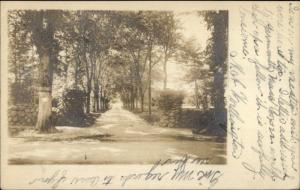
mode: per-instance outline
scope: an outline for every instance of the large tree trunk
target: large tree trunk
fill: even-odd
[[[213,26],[212,35],[212,52],[213,50],[212,59],[214,65],[213,69],[214,73],[213,89],[215,94],[213,101],[214,107],[214,115],[217,125],[226,125],[227,120],[226,117],[226,113],[224,97],[225,87],[225,76],[227,68],[226,66],[228,49],[228,13],[225,11],[221,11],[212,14],[205,18],[206,21]]]
[[[218,71],[217,70],[214,74],[214,83],[215,97],[214,101],[215,117],[217,121],[223,124],[226,123],[226,114],[224,96],[224,91],[225,93],[224,84],[224,75],[222,72]]]
[[[38,118],[37,117],[36,129],[40,132],[52,132],[55,130],[54,127],[52,115],[52,85],[53,75],[52,66],[50,60],[50,55],[49,51],[45,49],[46,50],[41,50],[40,53],[39,78],[40,82],[39,93],[38,92],[39,97]]]
[[[53,131],[54,126],[52,121],[52,100],[51,89],[49,88],[42,88],[42,86],[39,90],[39,100],[38,113],[38,117],[36,125],[36,129],[40,132],[49,132]]]

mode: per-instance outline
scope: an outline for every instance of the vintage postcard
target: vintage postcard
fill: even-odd
[[[1,2],[1,189],[292,189],[299,189],[299,102],[300,2],[141,2],[58,2],[41,2]]]

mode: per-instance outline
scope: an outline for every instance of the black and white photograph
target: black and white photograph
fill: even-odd
[[[228,41],[228,11],[222,10],[181,12],[171,11],[140,11],[80,10],[76,11],[60,10],[10,10],[8,14],[9,56],[8,86],[9,90],[8,119],[9,126],[9,164],[152,164],[159,159],[179,159],[183,157],[208,164],[226,164],[226,134],[227,123],[225,99]]]
[[[300,2],[288,1],[107,1],[48,1],[14,2],[1,1],[0,100],[1,105],[0,156],[0,189],[10,190],[89,189],[291,189],[299,189],[300,153],[299,109],[300,77]]]

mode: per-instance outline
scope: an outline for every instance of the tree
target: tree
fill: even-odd
[[[93,105],[93,111],[99,111],[100,108],[107,109],[109,101],[115,96],[115,77],[113,75],[113,66],[111,66],[112,50],[118,49],[117,51],[124,53],[125,56],[130,55],[133,57],[128,50],[124,51],[125,48],[119,49],[114,47],[122,44],[117,37],[116,32],[119,27],[112,22],[116,12],[104,11],[47,11],[43,10],[39,11],[21,11],[11,11],[9,15],[9,24],[10,52],[9,56],[10,68],[10,72],[13,73],[14,80],[21,84],[24,78],[35,70],[35,62],[38,63],[39,87],[39,106],[38,121],[35,127],[42,132],[49,132],[54,131],[54,125],[52,122],[52,92],[53,80],[55,83],[54,90],[60,85],[66,93],[71,85],[64,85],[70,81],[74,83],[73,87],[77,90],[85,90],[86,94],[86,113],[90,113],[90,105]],[[132,77],[131,90],[132,92],[139,89],[136,84],[144,83],[142,75],[145,63],[144,63],[146,52],[145,46],[138,45],[133,48],[135,56],[139,56],[139,59],[134,59],[129,70]],[[142,30],[132,25],[127,20],[122,22],[126,26],[137,32]],[[140,36],[134,41],[136,45],[143,41],[143,36]],[[131,94],[136,103],[138,91]],[[121,36],[127,35],[126,30],[120,30]],[[56,105],[57,94],[55,90],[55,98],[54,104]],[[127,63],[122,67],[127,68]],[[39,60],[33,60],[36,56]],[[137,16],[134,14],[129,17]],[[144,87],[141,91],[145,92]]]
[[[190,67],[185,77],[185,80],[190,83],[194,83],[194,93],[195,91],[194,98],[196,109],[202,107],[203,111],[207,111],[208,107],[209,97],[213,98],[212,84],[211,82],[213,78],[212,72],[210,71],[209,64],[207,61],[205,52],[194,44],[195,39],[191,39],[182,43],[180,47],[180,53],[177,58],[183,63]]]
[[[163,89],[165,90],[167,87],[167,64],[168,60],[172,57],[176,50],[177,45],[180,38],[180,34],[178,33],[177,32],[178,24],[174,17],[174,14],[171,12],[164,12],[166,13],[162,13],[160,31],[160,42],[163,48],[164,55],[163,68],[164,77],[163,80]]]
[[[224,95],[225,91],[225,77],[227,68],[227,64],[228,42],[228,11],[207,11],[199,14],[203,16],[203,17],[207,24],[207,29],[211,30],[211,37],[209,41],[208,45],[206,49],[207,61],[209,62],[210,68],[213,74],[213,90],[214,88],[213,100],[215,112],[215,117],[216,121],[220,124],[226,124],[226,120],[225,97]]]
[[[151,105],[152,100],[151,96],[152,77],[152,73],[154,65],[160,62],[161,59],[164,55],[165,64],[166,66],[168,60],[173,54],[175,50],[176,32],[176,27],[173,14],[169,12],[139,11],[137,12],[119,12],[115,14],[115,25],[119,25],[118,34],[118,46],[117,50],[129,55],[132,60],[129,69],[132,93],[131,99],[133,107],[137,107],[137,96],[139,96],[141,111],[144,111],[144,100],[145,92],[148,91],[148,111],[151,115]],[[146,79],[145,73],[148,74]]]
[[[106,83],[110,77],[109,74],[111,71],[108,59],[112,58],[111,57],[110,52],[114,40],[114,35],[115,31],[111,21],[111,16],[109,12],[102,11],[100,12],[94,13],[94,18],[96,23],[94,39],[96,43],[94,47],[96,51],[96,57],[93,75],[93,98],[94,96],[93,105],[93,111],[99,111],[101,106],[105,104],[102,100],[104,100],[107,98],[102,95],[103,92],[110,92],[110,89],[106,89]],[[104,105],[104,111],[106,109]]]
[[[84,71],[84,87],[86,94],[86,113],[90,113],[91,99],[91,94],[93,91],[93,97],[92,102],[93,106],[93,111],[97,111],[96,107],[97,102],[99,102],[99,94],[101,83],[100,85],[99,76],[102,69],[102,65],[103,58],[107,52],[110,46],[110,40],[112,35],[113,37],[112,31],[108,31],[110,26],[109,13],[105,11],[76,11],[74,18],[75,25],[73,30],[74,48],[76,52],[75,60],[76,60],[75,74],[76,84],[77,84],[78,67],[82,67]]]
[[[131,103],[133,108],[136,107],[137,109],[137,102],[138,102],[137,98],[139,95],[141,107],[141,111],[145,110],[144,109],[144,105],[145,85],[143,82],[144,74],[145,74],[146,64],[148,57],[148,52],[146,44],[147,37],[146,33],[146,28],[144,20],[143,14],[140,10],[139,12],[118,12],[115,16],[116,24],[119,25],[118,32],[118,50],[123,52],[124,54],[128,54],[131,58],[131,63],[129,68],[131,77],[130,80],[133,85],[131,87]]]
[[[28,35],[27,28],[23,26],[25,23],[22,17],[24,15],[24,11],[19,10],[17,11],[9,11],[8,17],[8,21],[9,29],[8,28],[9,36],[9,55],[8,59],[9,65],[9,72],[13,74],[11,80],[9,80],[10,84],[11,100],[14,103],[31,103],[35,101],[33,88],[35,69],[36,71],[36,59],[34,55],[34,47],[30,40],[30,36]]]
[[[152,73],[153,69],[156,64],[161,62],[163,57],[163,64],[164,76],[163,80],[164,86],[164,91],[167,87],[167,63],[169,59],[173,56],[177,48],[178,43],[180,38],[179,32],[178,34],[177,31],[178,26],[173,13],[169,12],[159,12],[147,11],[143,13],[145,22],[147,39],[146,43],[148,50],[148,108],[148,112],[151,116],[152,99],[151,95],[152,88],[151,90],[152,80]]]
[[[53,71],[56,65],[59,49],[57,42],[55,38],[55,33],[59,27],[59,22],[61,22],[61,13],[63,13],[59,11],[45,10],[39,11],[25,11],[23,17],[27,32],[30,33],[32,42],[36,48],[39,59],[39,89],[38,87],[39,95],[39,100],[38,117],[36,125],[36,129],[41,132],[51,132],[55,130],[54,126],[52,122],[52,91]]]

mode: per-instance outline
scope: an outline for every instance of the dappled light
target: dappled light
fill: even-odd
[[[9,101],[8,105],[9,139],[9,164],[146,164],[153,163],[159,158],[177,158],[186,155],[193,157],[210,158],[209,164],[226,164],[226,141],[227,115],[225,99],[228,41],[228,11],[193,11],[187,12],[165,11],[129,11],[47,10],[11,10],[8,15],[9,37]]]

